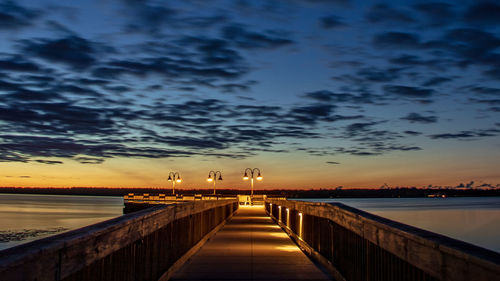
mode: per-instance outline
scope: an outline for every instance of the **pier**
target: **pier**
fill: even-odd
[[[443,280],[500,280],[500,254],[492,251],[444,236],[399,223],[338,203],[314,203],[263,197],[249,205],[245,196],[234,198],[188,198],[169,200],[148,196],[141,199],[132,197],[130,204],[150,205],[147,209],[136,211],[117,218],[8,249],[0,252],[0,280],[10,281],[25,280],[33,281],[58,280],[128,280],[132,281],[161,280],[336,280],[340,281]]]
[[[209,241],[173,276],[171,280],[299,280],[330,280],[330,278],[317,267],[300,249],[276,223],[266,214],[263,206],[242,206],[228,223]]]

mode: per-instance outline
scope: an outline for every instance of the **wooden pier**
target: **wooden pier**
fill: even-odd
[[[84,281],[227,280],[321,280],[354,281],[469,281],[500,281],[500,254],[486,249],[434,233],[399,223],[338,203],[313,203],[263,197],[259,200],[248,200],[247,196],[230,199],[197,197],[168,200],[162,196],[143,196],[136,199],[135,195],[125,203],[138,204],[150,208],[130,213],[114,219],[7,249],[0,252],[0,280],[5,281]]]
[[[266,214],[263,206],[242,206],[228,223],[218,232],[173,276],[171,280],[300,280],[331,280],[328,275],[321,271],[300,249],[276,223]]]

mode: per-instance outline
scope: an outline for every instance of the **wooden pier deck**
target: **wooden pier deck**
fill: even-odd
[[[182,268],[170,280],[331,280],[329,276],[320,270],[297,246],[279,226],[275,224],[265,212],[264,207],[248,206],[241,206],[235,216],[202,247]]]

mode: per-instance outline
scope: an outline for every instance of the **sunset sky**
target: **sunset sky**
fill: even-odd
[[[0,186],[20,186],[171,187],[166,180],[170,171],[179,171],[184,181],[178,188],[211,188],[206,178],[210,170],[221,170],[225,181],[218,183],[219,188],[250,188],[241,178],[245,168],[260,168],[264,178],[255,188],[310,188],[404,186],[456,185],[473,181],[472,187],[500,185],[500,3],[473,0],[449,1],[409,1],[313,0],[226,1],[204,0],[165,1],[127,0],[45,1],[0,1]]]

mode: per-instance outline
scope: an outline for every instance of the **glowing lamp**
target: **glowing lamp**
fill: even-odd
[[[243,180],[248,180],[249,178],[247,174],[245,173],[243,177]]]
[[[179,177],[176,181],[178,182],[176,183],[180,183],[182,181]]]
[[[212,182],[213,180],[210,175],[207,179],[208,182]]]
[[[259,181],[263,179],[263,177],[259,174],[256,179],[259,180]]]

